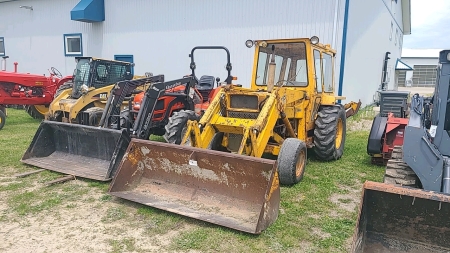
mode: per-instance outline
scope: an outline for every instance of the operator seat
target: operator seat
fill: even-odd
[[[203,102],[204,102],[208,101],[209,95],[214,87],[215,76],[202,75],[198,82],[198,83],[195,88],[197,89],[202,96],[203,98]]]

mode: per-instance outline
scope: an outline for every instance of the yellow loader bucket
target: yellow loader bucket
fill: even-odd
[[[116,176],[110,184],[109,192],[111,195],[160,209],[253,234],[259,234],[277,219],[280,201],[280,192],[278,176],[276,172],[276,161],[210,150],[138,139],[132,139],[118,169]]]
[[[42,121],[30,145],[22,157],[21,162],[45,169],[76,176],[86,178],[102,181],[107,181],[111,180],[117,170],[119,163],[125,152],[130,140],[130,138],[125,129],[121,130],[117,130],[83,125],[66,123],[51,121]]]
[[[367,181],[363,187],[363,192],[359,215],[355,231],[351,252],[364,252],[369,253],[384,252],[407,252],[411,253],[446,252],[450,252],[450,195],[417,189],[397,186],[387,184]]]

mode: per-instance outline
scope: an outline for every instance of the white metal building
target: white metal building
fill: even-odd
[[[266,39],[319,36],[321,43],[329,44],[337,50],[335,69],[336,94],[347,96],[347,100],[362,100],[363,104],[370,103],[381,82],[385,52],[391,52],[386,81],[390,87],[394,86],[395,60],[401,56],[403,36],[411,33],[410,10],[410,0],[239,0],[217,1],[195,0],[17,0],[0,0],[0,54],[9,56],[7,70],[13,70],[13,62],[19,62],[19,72],[44,73],[52,66],[60,70],[63,75],[71,75],[75,66],[74,56],[79,55],[131,61],[135,63],[134,74],[149,72],[166,75],[166,80],[178,78],[190,72],[188,55],[193,47],[201,45],[224,45],[230,50],[233,67],[232,73],[244,87],[249,87],[253,61],[253,50],[244,46],[247,39]],[[198,75],[207,74],[225,78],[225,55],[221,52],[196,54]]]
[[[436,72],[438,63],[439,53],[442,49],[404,49],[402,53],[401,62],[405,63],[403,64],[402,68],[398,68],[398,77],[397,82],[399,87],[434,87],[436,83]]]

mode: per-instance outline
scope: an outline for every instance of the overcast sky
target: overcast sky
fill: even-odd
[[[411,0],[411,14],[412,30],[410,35],[404,35],[403,48],[425,48],[442,49],[450,47],[449,43],[450,39],[449,29],[450,25],[450,0]]]

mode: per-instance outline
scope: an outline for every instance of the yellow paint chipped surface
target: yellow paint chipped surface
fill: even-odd
[[[126,154],[125,155],[126,159],[133,165],[139,164],[138,163],[140,159],[141,161],[142,155],[142,153],[137,148],[133,148],[131,151]]]

